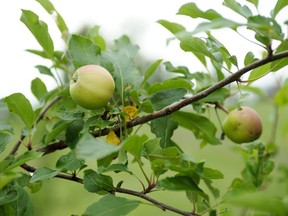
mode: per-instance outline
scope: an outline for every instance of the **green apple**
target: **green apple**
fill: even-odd
[[[251,142],[257,139],[261,136],[262,130],[262,125],[261,120],[257,112],[254,110],[248,107],[243,107],[240,109],[231,111],[225,119],[223,123],[223,129],[226,136],[232,141],[236,143],[244,143]]]
[[[113,78],[109,72],[104,68],[98,65],[94,65],[86,65],[78,68],[72,77],[70,84],[70,94],[72,99],[79,105],[84,108],[92,110],[102,108],[106,106],[111,98],[115,88],[115,84]]]

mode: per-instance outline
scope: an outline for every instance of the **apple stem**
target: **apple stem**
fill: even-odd
[[[214,105],[216,105],[215,108],[215,110],[218,122],[219,122],[221,129],[221,134],[220,139],[223,140],[224,140],[225,136],[225,135],[222,123],[217,109],[221,109],[223,111],[227,114],[229,114],[229,112],[218,102]]]
[[[238,107],[237,105],[237,110],[240,111],[242,110],[242,107],[240,103]]]
[[[219,109],[226,113],[227,114],[229,114],[229,111],[218,102],[215,102],[215,109]]]

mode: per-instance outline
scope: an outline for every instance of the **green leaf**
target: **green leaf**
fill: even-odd
[[[203,72],[196,72],[191,74],[191,78],[195,83],[196,81],[195,91],[198,92],[202,91],[202,90],[210,87],[215,82],[212,78],[210,74]]]
[[[41,57],[45,59],[51,59],[51,57],[44,52],[46,51],[35,50],[29,49],[24,50],[30,53],[34,54]]]
[[[57,136],[67,128],[69,124],[69,122],[61,120],[62,121],[57,122],[55,126],[53,127],[52,131],[47,134],[44,139],[44,143],[47,144],[48,144],[53,141],[57,139]]]
[[[140,110],[147,113],[152,113],[154,110],[152,104],[149,100],[146,100],[142,102],[140,107],[139,110]]]
[[[13,158],[11,158],[4,160],[0,161],[0,170],[2,173],[5,169],[5,168],[9,166],[9,163],[10,165],[13,161]]]
[[[14,216],[15,215],[14,212],[13,208],[9,205],[1,205],[0,208],[0,215],[10,216]]]
[[[80,159],[89,160],[98,160],[103,158],[118,151],[120,147],[115,145],[109,144],[104,141],[100,139],[95,138],[89,134],[86,134],[82,136],[75,148],[76,158]]]
[[[144,146],[142,154],[144,157],[149,158],[149,154],[150,155],[156,152],[161,151],[160,144],[160,138],[154,138],[149,140],[144,143]]]
[[[170,147],[168,147],[163,149],[159,147],[160,148],[155,148],[155,150],[150,149],[151,153],[150,151],[146,156],[151,162],[151,167],[157,177],[164,173],[169,169],[178,172],[185,170],[185,171],[189,170],[189,173],[192,174],[194,170],[191,171],[187,166],[184,168],[180,166],[184,164],[186,165],[186,163],[182,163],[181,152],[178,147],[174,146]],[[145,151],[147,151],[147,148],[145,148]]]
[[[148,94],[150,95],[154,94],[158,92],[167,90],[172,89],[182,88],[190,90],[192,88],[192,84],[189,80],[180,78],[170,78],[172,79],[167,79],[162,82],[163,83],[157,82],[153,83],[149,88],[148,90]]]
[[[157,22],[160,24],[173,34],[176,38],[181,39],[185,37],[188,33],[188,31],[187,33],[185,27],[180,24],[174,22],[170,22],[165,20],[158,20]]]
[[[249,18],[247,17],[253,16],[253,14],[249,8],[245,5],[243,6],[234,0],[224,0],[223,5],[227,6],[229,8],[240,15],[246,18]]]
[[[170,72],[182,74],[185,78],[190,78],[191,74],[189,70],[186,66],[182,66],[174,67],[171,62],[165,62],[164,64],[166,68],[167,71]]]
[[[29,195],[24,189],[20,188],[18,189],[19,193],[19,197],[18,200],[13,203],[12,205],[16,212],[17,216],[28,216],[33,215],[33,211],[34,212],[32,203],[31,199]]]
[[[266,155],[265,150],[265,144],[261,141],[258,140],[251,143],[248,143],[242,146],[241,144],[242,149],[248,152],[249,154],[245,161],[246,163],[245,169],[242,172],[243,179],[247,182],[254,185],[256,189],[257,188],[262,185],[265,177],[273,170],[274,166],[274,162],[265,156]]]
[[[275,61],[271,62],[270,67],[270,71],[272,72],[276,72],[283,68],[287,66],[287,58],[285,58]]]
[[[259,15],[256,16],[248,17],[247,28],[255,32],[256,34],[255,38],[260,42],[265,45],[268,46],[272,39],[275,39],[281,41],[283,40],[283,35],[281,26],[277,23],[277,21],[269,17],[266,17]]]
[[[76,158],[76,156],[75,151],[71,151],[65,155],[59,156],[61,157],[57,160],[56,167],[56,168],[61,170],[62,171],[66,172],[67,171],[72,171],[82,168],[85,163],[85,161],[84,160],[80,160]]]
[[[237,68],[238,66],[238,61],[236,56],[234,55],[232,56],[231,56],[228,58],[232,64],[236,66]]]
[[[230,20],[223,18],[217,18],[219,19],[215,19],[209,22],[204,22],[199,24],[191,33],[192,34],[196,34],[202,32],[206,32],[212,29],[228,28],[235,29],[238,27],[244,25]]]
[[[99,32],[100,28],[100,26],[96,25],[95,26],[91,28],[87,34],[87,35],[93,43],[94,43],[101,48],[102,51],[105,51],[106,49],[106,43],[104,39],[100,34]]]
[[[250,208],[264,212],[270,212],[271,214],[282,215],[287,215],[288,213],[288,206],[284,204],[282,200],[278,197],[274,196],[268,192],[264,191],[260,191],[256,192],[252,192],[248,193],[249,192],[244,192],[240,194],[228,197],[227,202],[228,203],[238,206],[244,207],[246,208]]]
[[[54,7],[52,3],[48,0],[36,0],[37,2],[41,4],[44,9],[51,15],[52,15],[55,20],[56,24],[62,35],[62,37],[66,42],[68,38],[68,35],[69,31],[67,26],[64,20],[57,10]]]
[[[177,14],[185,15],[194,18],[203,18],[209,20],[217,19],[218,18],[222,18],[222,16],[217,12],[211,9],[207,10],[208,11],[203,11],[198,8],[196,3],[187,3],[180,7],[180,8]]]
[[[8,203],[10,203],[17,200],[19,196],[18,191],[13,189],[11,191],[9,188],[5,188],[0,190],[0,206],[2,206]]]
[[[177,172],[182,175],[187,176],[191,176],[189,177],[193,178],[194,182],[198,184],[200,183],[200,176],[204,176],[203,175],[204,162],[196,163],[195,163],[190,155],[183,153],[181,153],[179,158],[178,161],[176,161],[170,164],[168,164],[170,170]],[[174,147],[169,147],[172,148]]]
[[[29,100],[21,93],[14,93],[4,99],[4,101],[7,105],[10,111],[13,112],[19,116],[25,124],[28,129],[31,129],[34,123],[35,119],[35,115],[31,104]]]
[[[180,32],[182,32],[186,30],[185,27],[177,23],[173,23],[166,20],[158,20],[157,22],[163,26],[173,34],[175,35],[176,34]]]
[[[31,86],[31,90],[35,97],[39,100],[41,100],[46,93],[47,93],[47,89],[46,86],[43,81],[39,78],[34,78],[36,79],[32,80]]]
[[[127,36],[123,36],[116,41],[115,49],[108,53],[108,57],[113,64],[114,69],[115,83],[116,89],[118,93],[123,104],[124,104],[125,90],[126,86],[132,86],[133,90],[139,88],[143,78],[134,60],[139,49],[137,45],[132,44]]]
[[[241,148],[246,152],[252,156],[254,155],[252,153],[256,151],[260,151],[259,150],[263,153],[263,151],[265,148],[265,144],[261,141],[258,140],[253,142],[247,143],[243,143],[245,144],[241,145]]]
[[[285,58],[275,61],[271,62],[271,66],[270,67],[271,71],[275,72],[287,66],[287,58]],[[284,51],[287,51],[288,43],[288,39],[284,40],[283,40],[276,49],[275,52],[276,53],[280,53]]]
[[[149,146],[146,145],[148,142],[150,145],[154,142],[150,143],[149,142],[149,141],[145,143],[145,152],[148,155],[146,155],[149,160],[154,161],[160,161],[165,163],[165,162],[169,161],[170,162],[166,164],[170,168],[169,166],[173,164],[168,164],[171,163],[173,161],[176,163],[180,163],[182,158],[181,157],[181,152],[178,147],[174,146],[169,147],[165,148],[161,148],[158,143],[156,143],[157,145],[155,149],[152,149],[151,146],[147,145]],[[174,171],[176,171],[175,169]],[[149,148],[151,149],[148,149]]]
[[[183,161],[181,155],[181,153],[177,147],[169,147],[151,155],[150,156],[149,158],[156,158],[160,156],[160,158],[152,161],[151,166],[156,175],[162,174],[169,170],[176,172],[182,175],[189,176],[197,181],[200,180],[198,176],[190,166],[190,165]]]
[[[29,216],[33,215],[33,208],[31,200],[29,194],[22,188],[17,188],[18,198],[18,199],[11,203],[8,204],[14,209],[14,216]]]
[[[90,169],[89,170],[85,170],[84,173],[83,181],[84,187],[87,191],[94,193],[100,194],[101,195],[113,192],[115,190],[113,185],[113,181],[111,177],[105,175],[99,174],[96,172]]]
[[[25,153],[21,155],[4,170],[6,172],[7,172],[29,161],[39,158],[43,155],[43,152],[39,152],[30,150],[31,151],[26,151]]]
[[[204,166],[203,171],[201,174],[202,174],[204,178],[211,179],[223,179],[224,177],[224,175],[219,171],[211,168],[205,167]]]
[[[0,153],[4,151],[6,147],[9,143],[10,142],[13,140],[13,134],[7,130],[0,130]]]
[[[203,180],[210,192],[213,194],[214,198],[218,198],[220,197],[220,193],[219,189],[213,186],[212,185],[212,181],[209,179],[204,178]]]
[[[21,20],[26,26],[34,36],[35,38],[41,46],[46,54],[51,58],[53,57],[54,47],[53,42],[49,34],[47,24],[39,19],[38,14],[37,16],[34,12],[27,10],[22,10]]]
[[[187,37],[181,41],[180,45],[183,50],[187,52],[187,51],[191,52],[196,55],[197,54],[209,57],[209,58],[213,58],[212,54],[211,53],[207,48],[207,46],[205,42],[201,39],[197,37],[194,37],[190,36],[192,37]]]
[[[226,47],[216,38],[209,32],[207,32],[208,38],[206,38],[207,49],[210,51],[213,57],[213,59],[211,59],[212,63],[216,70],[218,78],[218,80],[220,80],[224,79],[224,76],[222,70],[224,61],[226,64],[228,69],[231,69],[231,66],[232,64],[238,67],[237,60],[237,58],[236,57],[231,55]]]
[[[142,82],[141,86],[145,84],[148,80],[154,73],[157,69],[161,63],[162,61],[162,59],[158,59],[160,60],[157,60],[148,67],[145,73],[144,80]]]
[[[130,85],[134,88],[132,89],[137,89],[140,85],[142,82],[142,78],[140,74],[140,72],[136,66],[135,62],[130,58],[123,53],[119,52],[113,52],[109,57],[111,58],[109,58],[113,64],[115,70],[114,72],[115,78],[116,76],[115,83],[116,89],[122,101],[122,104],[125,96],[125,87]]]
[[[288,0],[277,0],[277,2],[274,8],[271,12],[271,16],[274,18],[277,16],[280,11],[288,5]]]
[[[274,170],[275,166],[275,162],[272,160],[266,160],[262,163],[264,163],[263,166],[263,175],[266,175],[267,176]]]
[[[259,59],[255,58],[253,53],[252,52],[248,52],[245,57],[244,61],[244,65],[246,66],[258,60]]]
[[[257,8],[258,8],[258,0],[245,0],[251,3]]]
[[[68,60],[68,58],[67,53],[62,51],[54,51],[53,56],[53,62],[55,62],[55,65],[54,63],[53,68],[60,68],[61,70],[64,69],[66,70],[64,63],[65,64],[67,65],[70,64],[70,55]],[[45,59],[51,60],[51,57],[47,55],[44,51],[29,49],[24,50],[30,53],[34,54],[41,57]]]
[[[177,121],[179,125],[183,127],[192,131],[197,139],[201,139],[205,142],[212,144],[220,144],[220,140],[215,137],[216,131],[217,130],[213,123],[207,118],[203,116],[194,113],[190,113],[181,111],[179,111],[172,114],[172,118]]]
[[[215,91],[206,97],[198,101],[197,103],[200,102],[198,103],[209,102],[207,103],[219,102],[223,103],[225,99],[229,96],[230,92],[229,90],[225,88],[221,88],[221,89]]]
[[[98,172],[102,173],[109,172],[114,172],[116,173],[121,172],[125,172],[131,174],[133,173],[128,169],[128,168],[126,164],[122,164],[118,163],[116,164],[111,164],[110,166],[106,167],[100,167],[98,168]]]
[[[270,64],[272,63],[267,63],[269,64],[266,64],[262,66],[256,68],[251,71],[249,75],[249,80],[251,80],[251,82],[250,82],[251,84],[253,80],[254,81],[264,76],[270,72]]]
[[[67,145],[72,149],[74,149],[80,138],[80,134],[83,129],[84,124],[84,120],[82,119],[78,119],[68,124],[65,134],[66,140]]]
[[[86,209],[84,214],[88,216],[116,216],[122,216],[126,215],[132,211],[136,208],[137,208],[140,203],[140,201],[136,200],[129,200],[125,198],[112,195],[106,195],[97,202],[91,205]]]
[[[0,190],[1,190],[10,182],[15,179],[21,177],[22,174],[13,172],[9,172],[5,173],[1,173],[0,176]],[[3,201],[1,201],[1,196],[4,194],[0,193],[0,207],[2,202],[3,204]]]
[[[119,154],[120,156],[122,152],[121,150],[118,152],[116,152],[109,154],[106,156],[97,160],[97,166],[100,167],[107,167],[111,164],[114,159],[115,161],[115,158],[119,158],[120,157]],[[125,153],[122,153],[126,155],[126,151]]]
[[[58,118],[54,120],[57,122],[54,126],[54,122],[53,121],[49,121],[52,122],[54,128],[62,123],[67,122],[71,123],[72,122],[78,120],[83,120],[85,113],[81,110],[73,110],[69,109],[66,107],[64,108],[63,106],[67,105],[65,104],[60,104],[62,105],[57,111],[56,115]],[[65,94],[63,96],[65,97],[66,95],[66,98],[69,93],[66,91],[68,91],[67,87],[61,94]],[[69,102],[70,97],[67,103],[71,102],[70,101]],[[61,120],[57,121],[59,117],[60,119]],[[74,106],[73,107],[74,109]]]
[[[171,146],[175,146],[175,144],[171,139],[175,130],[177,129],[178,125],[174,120],[169,117],[163,117],[151,121],[151,132],[155,134],[157,138],[160,138],[160,147],[162,148],[166,148]]]
[[[143,145],[148,138],[146,135],[139,136],[137,135],[133,135],[125,139],[122,145],[122,149],[128,152],[134,156],[136,160],[140,161],[141,153],[142,153]]]
[[[90,40],[88,38],[78,35],[73,34],[70,39],[69,42],[68,49],[72,59],[72,61],[75,67],[78,68],[84,65],[91,64],[98,64],[99,62],[98,58],[101,53],[101,49]]]
[[[170,190],[191,190],[202,191],[198,186],[190,177],[186,176],[176,176],[172,177],[168,177],[164,179],[159,181],[159,185],[164,188]]]
[[[17,178],[16,178],[14,182],[13,181],[14,186],[19,187],[17,186],[22,187],[29,186],[30,184],[31,175],[30,173],[24,174],[25,173],[20,173],[20,176]]]
[[[42,168],[39,168],[34,172],[30,181],[32,183],[39,181],[43,181],[48,180],[56,176],[60,171],[56,170],[53,170],[49,168],[45,167],[40,167]]]
[[[41,75],[42,74],[47,75],[54,78],[55,80],[55,78],[53,74],[49,68],[45,66],[41,65],[36,65],[35,68],[37,68]]]
[[[131,43],[131,42],[128,36],[124,35],[125,36],[122,36],[118,39],[115,40],[115,46],[113,48],[114,51],[120,52],[124,54],[125,52],[125,54],[128,58],[132,58],[133,60],[137,54],[139,50],[139,46],[135,44]]]
[[[187,90],[180,88],[176,88],[178,89],[171,89],[163,91],[157,92],[157,93],[150,96],[150,100],[152,104],[154,110],[158,110],[163,108],[175,102],[181,101],[187,92]]]
[[[193,179],[187,176],[183,176],[177,175],[179,176],[169,177],[159,181],[159,185],[164,188],[168,190],[179,191],[192,191],[200,195],[207,200],[209,200],[208,196],[204,193],[202,189],[199,188],[197,184],[193,181]]]

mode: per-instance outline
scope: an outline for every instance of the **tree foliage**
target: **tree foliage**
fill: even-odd
[[[288,5],[288,0],[278,0],[269,17],[262,15],[258,8],[265,1],[249,0],[240,3],[235,0],[224,0],[222,5],[241,17],[238,21],[223,16],[221,12],[213,9],[202,10],[193,2],[185,4],[179,8],[177,15],[186,16],[193,22],[201,20],[195,29],[187,30],[184,25],[167,20],[158,20],[159,26],[170,31],[173,39],[178,41],[180,50],[193,54],[203,66],[203,71],[193,71],[186,66],[179,66],[163,59],[157,59],[145,68],[139,66],[136,59],[140,47],[132,42],[126,34],[118,38],[111,44],[101,35],[99,26],[92,27],[84,34],[70,32],[63,18],[49,0],[37,0],[49,14],[53,15],[66,46],[63,50],[55,50],[48,26],[37,14],[30,10],[22,10],[21,21],[33,35],[40,46],[42,50],[26,50],[50,61],[50,65],[35,65],[40,74],[53,77],[58,86],[54,89],[48,91],[44,82],[39,77],[31,81],[31,90],[38,101],[38,106],[34,107],[22,93],[15,93],[2,99],[0,104],[9,114],[0,121],[0,150],[2,158],[0,165],[0,215],[33,215],[32,203],[27,192],[28,187],[33,192],[41,193],[41,184],[53,178],[65,181],[73,181],[89,193],[95,193],[102,198],[87,207],[83,215],[126,215],[145,201],[166,210],[182,215],[221,215],[220,205],[233,205],[242,207],[244,212],[264,212],[271,215],[288,215],[287,197],[271,195],[265,190],[271,173],[277,169],[274,158],[277,154],[276,129],[278,116],[276,114],[271,137],[268,141],[260,140],[239,145],[246,165],[223,195],[214,184],[216,180],[225,178],[220,168],[210,167],[204,162],[195,161],[192,155],[183,151],[182,144],[172,138],[175,131],[184,128],[190,131],[194,142],[204,148],[208,145],[220,146],[224,138],[219,123],[208,116],[213,112],[220,118],[218,112],[226,112],[232,97],[235,108],[245,103],[245,95],[255,93],[262,98],[268,98],[264,92],[253,85],[255,81],[271,73],[276,73],[287,67],[288,55],[287,22],[279,23],[278,16]],[[105,108],[97,110],[86,110],[74,103],[69,94],[69,80],[77,68],[88,64],[98,64],[106,68],[112,75],[115,81],[116,87],[112,100]],[[234,55],[213,33],[219,29],[239,34],[252,43],[262,48],[261,56],[249,50],[245,56]],[[153,191],[163,192],[167,191],[182,191],[187,195],[182,198],[191,202],[191,209],[184,209],[168,205],[150,196]],[[288,80],[282,80],[270,103],[278,110],[288,104]],[[39,161],[56,152],[63,152],[53,167],[48,167]],[[287,186],[287,166],[277,164],[284,179],[279,183]],[[124,186],[127,179],[136,177],[139,181],[139,188]],[[153,81],[152,76],[160,72],[160,66],[167,79]],[[253,38],[241,34],[243,30],[253,34]],[[137,170],[131,169],[132,164],[137,164]],[[122,180],[116,182],[115,175]],[[142,126],[149,129],[143,131]],[[91,165],[91,161],[98,165]],[[122,194],[129,194],[123,198]]]

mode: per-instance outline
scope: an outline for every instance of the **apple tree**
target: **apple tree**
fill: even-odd
[[[106,41],[98,26],[92,27],[82,34],[70,32],[64,19],[49,0],[36,0],[46,12],[52,15],[66,45],[62,50],[55,50],[53,40],[49,33],[48,25],[35,12],[23,8],[20,20],[27,28],[26,35],[30,32],[40,46],[40,50],[26,49],[30,53],[48,61],[47,65],[35,64],[40,74],[54,78],[57,85],[54,89],[48,91],[45,84],[39,77],[31,80],[31,90],[38,102],[33,105],[23,93],[16,92],[1,99],[0,146],[1,157],[0,168],[0,215],[33,215],[33,203],[31,199],[34,192],[41,193],[41,186],[52,179],[74,182],[76,187],[82,187],[85,192],[95,194],[95,202],[87,204],[81,215],[126,215],[145,203],[159,208],[167,214],[191,216],[204,215],[230,215],[234,210],[241,215],[288,215],[287,181],[288,177],[287,157],[286,163],[277,159],[280,146],[288,144],[284,141],[278,142],[278,131],[288,130],[279,127],[280,114],[285,108],[288,102],[288,79],[280,79],[276,90],[269,94],[253,84],[271,74],[287,70],[288,56],[287,20],[283,22],[278,19],[279,15],[285,13],[288,0],[277,0],[269,15],[262,15],[260,7],[266,1],[250,0],[242,1],[224,0],[222,6],[235,14],[234,19],[224,16],[221,12],[214,9],[200,9],[194,0],[174,10],[178,16],[185,16],[192,22],[200,22],[193,30],[184,25],[170,20],[158,20],[159,28],[164,28],[171,33],[171,40],[179,41],[179,49],[189,54],[203,65],[203,70],[197,71],[184,65],[176,65],[164,59],[155,59],[148,65],[135,60],[140,47],[132,42],[127,35],[117,38],[112,42]],[[226,178],[223,172],[225,164],[221,167],[207,165],[203,160],[199,161],[194,159],[193,151],[185,151],[191,147],[199,144],[202,150],[209,148],[213,151],[223,145],[233,145],[244,161],[244,167],[225,190],[219,188],[216,183]],[[265,130],[267,123],[263,124],[263,134],[261,121],[257,122],[237,116],[225,124],[224,132],[222,122],[232,109],[245,111],[242,107],[247,104],[250,94],[273,107],[277,111],[270,122],[272,130]],[[260,53],[250,50],[243,56],[238,53],[232,53],[215,32],[220,31],[242,36],[243,40],[259,47]],[[70,82],[76,70],[89,65],[97,65],[108,71],[113,78],[112,82],[96,73],[85,77],[82,73],[81,87],[76,86],[70,91]],[[177,201],[173,206],[154,194],[182,193],[181,200],[189,203],[187,208],[179,207]],[[183,128],[191,133],[184,140],[175,140],[172,135]],[[271,194],[270,182],[274,180],[284,193]],[[247,128],[257,129],[257,135],[247,139]],[[233,121],[243,120],[242,126],[232,130]],[[54,166],[47,162],[47,156],[55,155]],[[112,92],[100,102],[107,86]],[[164,74],[164,79],[153,79],[158,72]],[[235,136],[234,142],[225,135],[225,131]],[[79,88],[85,88],[93,93],[77,92]],[[130,179],[136,179],[138,184],[129,184]],[[252,104],[253,109],[257,111],[262,107]],[[223,159],[224,155],[217,155],[214,160]],[[85,100],[86,108],[81,106],[81,99]],[[233,43],[242,43],[237,41],[232,38]],[[260,119],[267,117],[259,114]],[[73,199],[82,199],[76,195]],[[92,79],[97,79],[94,86]]]

